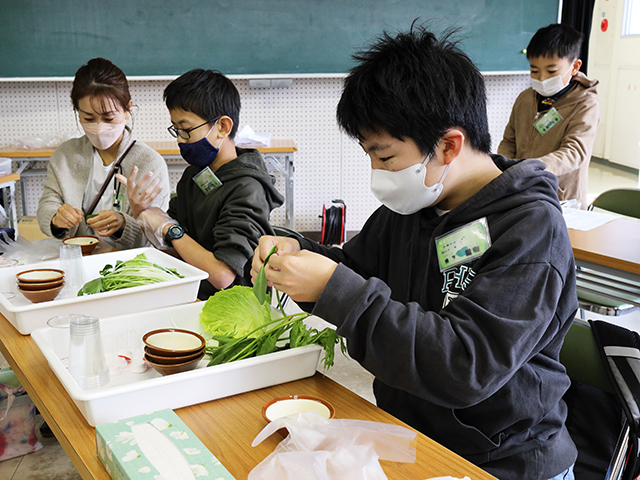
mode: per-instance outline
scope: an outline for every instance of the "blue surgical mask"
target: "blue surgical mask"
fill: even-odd
[[[224,138],[222,138],[218,147],[213,146],[209,141],[207,137],[215,125],[215,123],[203,139],[192,143],[178,143],[181,155],[187,163],[199,167],[204,167],[210,165],[216,158],[219,151],[219,148]]]

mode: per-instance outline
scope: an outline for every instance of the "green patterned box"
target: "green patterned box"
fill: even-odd
[[[155,480],[161,478],[196,479],[203,477],[209,480],[234,480],[234,478],[170,408],[150,414],[142,415],[96,426],[96,440],[98,456],[113,480]]]

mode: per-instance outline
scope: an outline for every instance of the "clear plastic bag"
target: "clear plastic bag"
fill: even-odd
[[[4,231],[0,231],[0,251],[3,257],[9,259],[17,260],[19,264],[26,265],[56,258],[59,256],[59,249],[62,244],[61,240],[53,238],[47,238],[34,241],[29,241],[21,237],[14,241]]]
[[[247,480],[297,480],[301,478],[308,480],[383,480],[387,478],[380,465],[378,459],[411,463],[415,462],[415,448],[410,445],[417,433],[402,426],[367,421],[347,419],[326,419],[316,412],[305,412],[278,419],[269,423],[252,442],[253,447],[281,428],[286,427],[290,433],[278,446],[275,450],[250,472]]]

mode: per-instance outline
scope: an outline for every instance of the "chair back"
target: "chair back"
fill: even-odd
[[[615,213],[640,219],[640,189],[636,188],[625,188],[623,189],[612,189],[604,192],[597,197],[588,209],[595,207]]]

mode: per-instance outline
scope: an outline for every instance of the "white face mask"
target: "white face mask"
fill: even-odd
[[[566,85],[564,83],[562,79],[573,67],[572,64],[564,74],[551,77],[543,81],[540,81],[532,78],[531,81],[532,88],[543,97],[549,97],[554,95],[561,91]]]
[[[99,150],[105,150],[112,146],[120,137],[125,127],[125,121],[119,123],[88,123],[80,122],[85,133],[94,147]]]
[[[426,164],[433,156],[425,158],[423,163],[411,166],[399,171],[391,171],[380,169],[373,169],[371,176],[371,189],[376,198],[391,210],[399,214],[408,215],[435,204],[443,189],[443,182],[448,172],[450,165],[448,165],[438,183],[429,187],[425,186]]]

